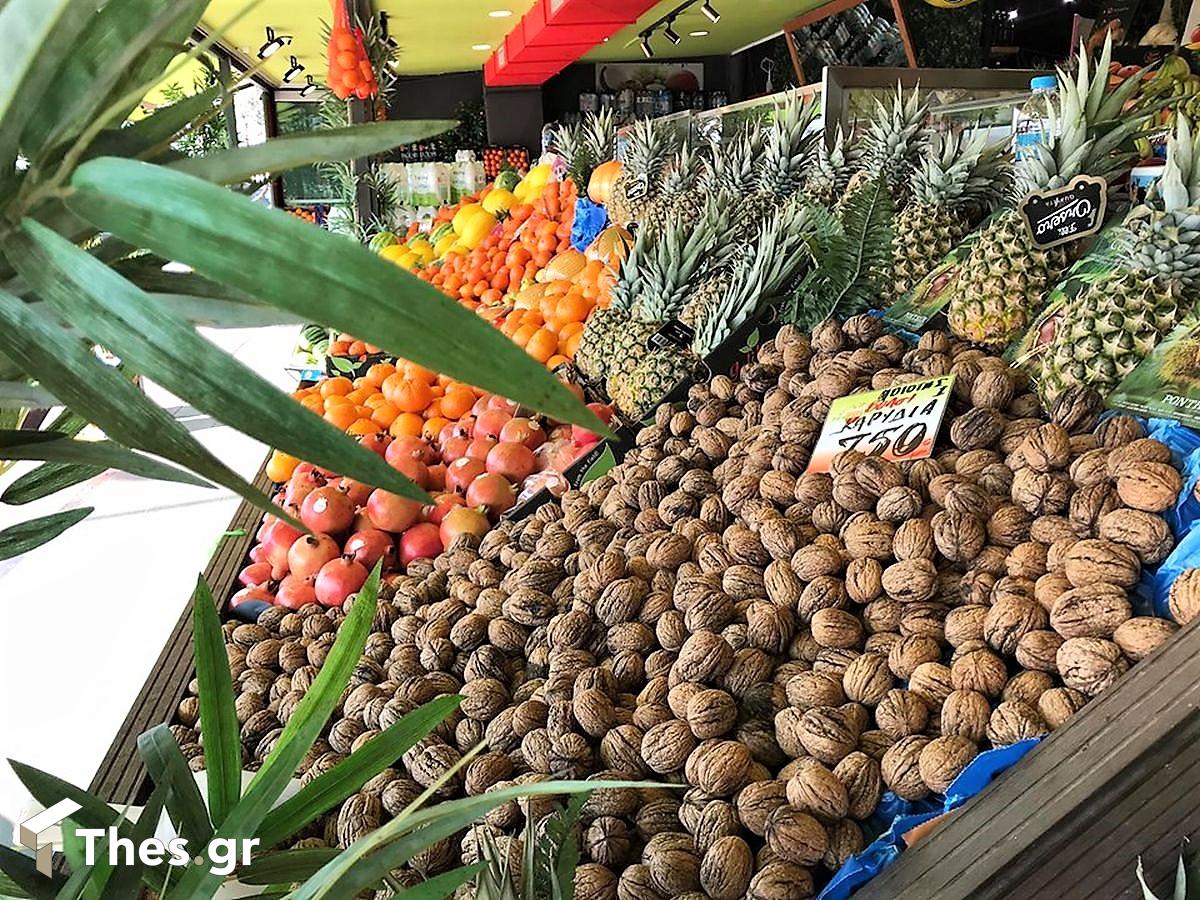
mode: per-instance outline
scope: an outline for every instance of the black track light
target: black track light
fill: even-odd
[[[312,74],[306,76],[306,84],[300,91],[300,97],[307,97],[316,91],[318,87]]]
[[[304,71],[304,66],[300,64],[294,55],[289,57],[290,66],[284,74],[282,79],[286,84],[292,81]]]
[[[654,54],[654,51],[650,44],[649,35],[647,34],[642,34],[640,44],[641,49],[644,55],[648,59],[653,58]]]
[[[265,28],[267,40],[259,49],[257,55],[261,59],[265,59],[271,56],[278,51],[292,42],[292,36],[284,35],[277,36],[272,27],[268,26]]]
[[[720,21],[720,14],[707,0],[701,4],[700,12],[707,17],[714,24]]]
[[[663,34],[666,39],[673,45],[678,45],[682,39],[673,27],[674,19],[669,19],[666,23]]]

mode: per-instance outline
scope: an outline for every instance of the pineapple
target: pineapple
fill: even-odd
[[[925,123],[929,105],[922,100],[919,88],[912,89],[906,97],[901,86],[897,84],[896,93],[890,107],[877,99],[875,114],[862,138],[863,148],[863,166],[851,179],[839,202],[839,211],[853,194],[881,176],[892,195],[894,209],[899,212],[909,196],[910,184],[917,160],[923,152],[929,136]]]
[[[1169,331],[1188,313],[1200,283],[1200,140],[1194,140],[1187,118],[1178,115],[1175,135],[1168,142],[1168,157],[1158,191],[1145,205],[1131,211],[1115,236],[1116,268],[1089,286],[1066,307],[1042,362],[1040,391],[1045,402],[1050,403],[1065,389],[1081,383],[1107,394],[1146,357]]]
[[[702,182],[703,189],[710,194],[724,194],[733,202],[738,203],[755,191],[755,160],[762,151],[763,133],[756,123],[749,122],[736,132],[731,139],[723,144],[713,143],[711,156],[708,160]]]
[[[699,214],[701,201],[698,185],[701,172],[701,160],[685,141],[675,155],[652,204],[648,208],[639,224],[645,227],[653,227],[661,232],[670,217],[693,219]]]
[[[584,138],[584,126],[581,120],[573,123],[559,124],[554,133],[554,149],[565,160],[567,175],[574,183],[579,193],[586,194],[588,178],[597,162]]]
[[[933,137],[914,174],[911,202],[895,217],[891,277],[884,282],[892,301],[906,294],[990,212],[1000,198],[1007,181],[1006,146],[998,145],[988,148],[986,131],[979,129],[969,141],[962,135],[940,134]]]
[[[831,209],[847,188],[852,175],[861,167],[862,151],[857,145],[847,146],[846,136],[840,124],[835,129],[833,144],[829,146],[823,139],[818,142],[816,157],[809,170],[802,189],[803,194],[815,204]]]
[[[626,339],[633,329],[632,310],[634,302],[643,285],[647,254],[656,234],[652,228],[640,229],[628,256],[622,265],[620,276],[610,292],[611,306],[596,309],[587,317],[574,360],[577,369],[590,380],[603,384],[615,357],[618,341]],[[647,334],[640,339],[645,340]]]
[[[804,172],[811,164],[817,139],[816,133],[809,133],[817,112],[816,103],[801,101],[797,94],[785,100],[776,110],[773,124],[764,132],[762,153],[754,166],[754,192],[745,199],[744,221],[757,224],[770,212],[795,194],[803,182]]]
[[[673,141],[667,126],[645,119],[634,122],[621,170],[614,183],[607,208],[610,219],[616,224],[626,228],[631,222],[640,222],[645,213],[651,208],[673,148]]]
[[[587,113],[582,122],[581,140],[597,166],[614,158],[615,152],[615,134],[613,109],[609,108],[596,113]],[[581,193],[586,190],[586,186],[580,186]]]
[[[947,290],[950,297],[948,317],[951,330],[956,336],[994,347],[1002,347],[1022,332],[1040,306],[1044,294],[1058,279],[1079,249],[1070,245],[1041,250],[1033,246],[1018,210],[1010,206],[993,217],[980,233],[974,246]],[[1133,153],[1127,152],[1128,140],[1142,121],[1121,116],[1122,105],[1136,86],[1137,79],[1129,79],[1113,90],[1108,87],[1108,66],[1111,56],[1111,40],[1107,40],[1096,70],[1090,69],[1086,52],[1079,53],[1080,65],[1074,80],[1060,70],[1057,102],[1060,133],[1020,160],[1015,168],[1017,199],[1036,191],[1063,187],[1081,173],[1104,178],[1115,191],[1127,171]]]

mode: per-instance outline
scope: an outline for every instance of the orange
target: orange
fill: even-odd
[[[442,428],[452,420],[439,416],[427,419],[422,430],[422,437],[431,442],[436,442]]]
[[[557,350],[558,342],[554,333],[545,329],[537,329],[530,337],[525,345],[526,351],[540,362],[545,363]]]
[[[357,387],[349,393],[345,395],[346,399],[358,406],[363,404],[363,402],[369,394],[371,389],[368,388]]]
[[[435,380],[436,374],[430,370],[410,361],[406,361],[405,366],[406,374],[410,379],[419,380],[427,385],[432,383]]]
[[[425,409],[422,413],[423,417],[427,419],[437,417],[441,417],[443,414],[441,403],[441,398],[434,398]]]
[[[338,376],[327,380],[321,383],[320,390],[322,397],[339,396],[343,396],[349,393],[353,388],[352,382],[347,378]]]
[[[581,340],[582,332],[575,332],[560,342],[559,351],[569,357],[573,357],[577,351]]]
[[[392,402],[403,412],[419,413],[425,410],[433,399],[431,390],[428,383],[410,377],[404,381],[395,389],[391,398]]]
[[[407,436],[420,436],[425,421],[420,415],[410,412],[404,412],[397,416],[390,426],[389,431],[394,437]]]
[[[377,424],[384,428],[389,428],[401,411],[396,406],[385,400],[384,402],[376,406],[370,417]]]
[[[326,410],[324,418],[336,427],[344,430],[348,428],[359,418],[357,412],[353,406],[348,404],[334,407]]]
[[[546,367],[552,370],[565,363],[570,361],[567,356],[561,354],[557,354],[551,357],[545,362]]]
[[[286,482],[292,475],[300,461],[297,457],[292,456],[281,451],[274,450],[268,462],[265,471],[270,480],[277,483]]]
[[[388,376],[396,372],[396,368],[393,364],[385,362],[373,364],[368,370],[365,377],[369,383],[378,388]]]
[[[381,392],[375,392],[366,398],[363,405],[365,405],[373,409],[377,409],[383,404],[388,402]]]
[[[346,430],[348,434],[359,436],[378,433],[382,430],[379,425],[369,419],[361,418],[353,422]]]
[[[360,376],[353,379],[353,384],[356,391],[365,389],[369,390],[375,386],[363,376]]]
[[[584,321],[591,309],[591,305],[581,294],[572,292],[561,297],[557,302],[554,312],[561,323],[580,323]]]
[[[448,390],[441,400],[441,410],[443,415],[449,419],[456,420],[467,414],[471,409],[475,401],[474,393],[468,388],[456,385]]]
[[[341,406],[347,406],[354,407],[356,404],[346,396],[339,395],[334,395],[323,398],[323,407],[326,410]]]
[[[523,324],[511,335],[511,339],[520,347],[525,348],[530,339],[538,330],[539,326],[532,323]]]
[[[398,372],[386,377],[381,386],[381,390],[385,398],[394,403],[393,397],[395,392],[404,381],[405,377]]]
[[[319,415],[323,415],[325,408],[324,401],[318,396],[306,396],[300,402],[305,408]]]

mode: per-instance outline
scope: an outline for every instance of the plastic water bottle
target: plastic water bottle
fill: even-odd
[[[1020,160],[1032,153],[1037,145],[1048,143],[1053,135],[1053,124],[1056,118],[1056,100],[1057,80],[1055,76],[1041,76],[1031,79],[1030,86],[1032,95],[1022,106],[1014,110],[1013,127],[1013,145],[1015,159]]]

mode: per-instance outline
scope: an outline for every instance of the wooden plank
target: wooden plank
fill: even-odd
[[[1200,626],[1194,622],[1147,660],[1135,667],[1115,688],[1095,700],[914,849],[907,852],[855,896],[861,900],[912,898],[1063,897],[1070,888],[1063,873],[1077,864],[1090,872],[1082,897],[1121,897],[1128,888],[1137,854],[1157,840],[1172,844],[1180,834],[1195,830],[1195,808],[1175,802],[1179,794],[1162,783],[1165,766],[1192,779],[1200,751],[1200,715],[1195,684],[1200,683]],[[1164,847],[1154,846],[1156,860],[1170,857]],[[1187,781],[1179,787],[1195,799]]]
[[[798,88],[806,85],[806,76],[797,50],[795,37],[793,32],[788,30],[784,30],[783,35],[797,79]]]
[[[140,802],[146,798],[147,780],[135,747],[138,736],[153,726],[171,721],[193,675],[192,634],[192,603],[190,597],[178,621],[92,779],[89,789],[102,798],[115,803]],[[262,513],[246,500],[239,505],[226,531],[244,531],[241,536],[224,538],[202,575],[211,588],[219,608],[223,609],[254,538]],[[265,492],[269,486],[264,462],[253,483]]]
[[[914,69],[918,67],[915,51],[900,0],[891,0],[892,7],[897,27],[905,52],[909,67]]]

